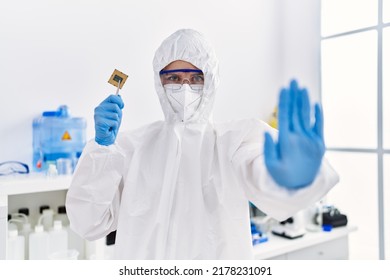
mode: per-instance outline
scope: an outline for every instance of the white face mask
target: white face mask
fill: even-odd
[[[187,84],[180,85],[176,84],[165,84],[164,87],[166,93],[169,101],[174,111],[177,115],[181,121],[186,121],[190,119],[194,114],[198,108],[203,94],[203,89],[195,89],[200,86],[196,85],[191,85],[191,87]]]

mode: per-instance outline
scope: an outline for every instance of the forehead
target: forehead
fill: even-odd
[[[176,60],[167,65],[163,70],[183,69],[195,69],[200,70],[200,69],[196,67],[192,64],[188,62],[180,60]]]

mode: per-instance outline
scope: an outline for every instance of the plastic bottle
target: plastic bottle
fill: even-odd
[[[42,215],[44,210],[46,209],[50,209],[50,206],[48,205],[40,205],[39,208],[39,216],[37,217],[36,218],[33,224],[35,225],[42,224],[42,218],[43,220]]]
[[[84,239],[74,232],[70,227],[70,223],[68,217],[66,213],[66,207],[62,205],[58,207],[58,211],[54,218],[56,220],[61,220],[63,227],[67,230],[68,234],[68,245],[69,249],[74,249],[78,251],[79,253],[78,257],[81,259],[85,259],[85,244]]]
[[[18,231],[22,230],[24,222],[25,223],[29,223],[29,209],[27,208],[20,208],[19,210],[18,208],[18,213],[12,213],[11,216],[13,220],[18,220],[21,222],[17,225],[18,227]]]
[[[24,236],[25,240],[25,259],[29,259],[29,235],[31,232],[31,225],[29,219],[29,209],[27,208],[20,208],[17,213],[12,214],[13,219],[19,221],[20,221],[18,228],[19,234],[20,235]]]
[[[41,205],[39,208],[39,213],[42,214],[43,212],[43,210],[48,209],[50,209],[50,206],[48,205]]]
[[[58,207],[57,213],[54,217],[55,220],[60,220],[62,223],[62,225],[64,228],[69,226],[69,220],[66,213],[66,207],[63,205],[59,206]]]
[[[29,219],[29,215],[30,213],[29,208],[25,207],[21,208],[19,208],[18,211],[19,214],[21,214],[25,215],[26,218]]]
[[[24,260],[25,258],[24,245],[25,247],[24,240],[24,236],[22,236],[18,235],[18,231],[14,229],[8,231],[7,258],[7,259],[12,260]]]
[[[12,218],[11,214],[8,214],[8,219],[7,217],[8,225],[8,230],[17,230],[18,228],[16,223],[13,222],[16,220],[12,219]]]
[[[51,209],[44,209],[42,212],[40,219],[41,220],[44,227],[44,230],[48,231],[53,227],[53,223],[54,211]],[[40,221],[37,223],[40,224]]]
[[[58,172],[55,164],[50,164],[48,165],[47,176],[50,177],[54,177],[58,175]]]
[[[30,234],[29,239],[30,240],[29,245],[29,259],[32,260],[46,260],[48,259],[49,247],[49,235],[48,233],[44,231],[44,229],[43,225],[37,225],[34,232]]]
[[[60,220],[55,220],[54,223],[53,229],[49,231],[49,255],[57,252],[66,251],[68,248],[68,234],[66,230],[62,227],[62,224]]]
[[[24,223],[21,232],[20,230],[20,235],[24,237],[25,242],[25,258],[26,260],[29,259],[29,236],[31,233],[32,232],[31,225],[30,223]]]
[[[106,259],[105,249],[106,237],[92,241],[85,240],[85,253],[86,259],[93,260],[101,260]]]
[[[76,233],[69,227],[67,227],[68,233],[68,246],[70,249],[74,249],[78,251],[79,253],[78,257],[81,259],[85,259],[85,240]]]

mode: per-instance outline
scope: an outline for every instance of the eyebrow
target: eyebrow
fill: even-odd
[[[172,73],[175,72],[188,72],[203,73],[202,70],[196,69],[173,69],[171,70],[161,70],[159,74],[161,75],[166,74]]]

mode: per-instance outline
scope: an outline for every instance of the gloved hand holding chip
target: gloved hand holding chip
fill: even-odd
[[[108,82],[113,85],[117,87],[116,95],[111,95],[104,100],[100,105],[96,107],[94,112],[95,128],[95,140],[98,144],[102,145],[107,146],[114,144],[116,137],[118,133],[121,122],[122,116],[122,110],[124,106],[123,100],[119,94],[118,95],[119,91],[123,86],[128,76],[125,74],[115,69]]]
[[[116,69],[115,69],[108,82],[113,85],[117,87],[116,95],[120,94],[119,93],[119,89],[123,89],[122,88],[127,79],[128,75],[125,74]]]

